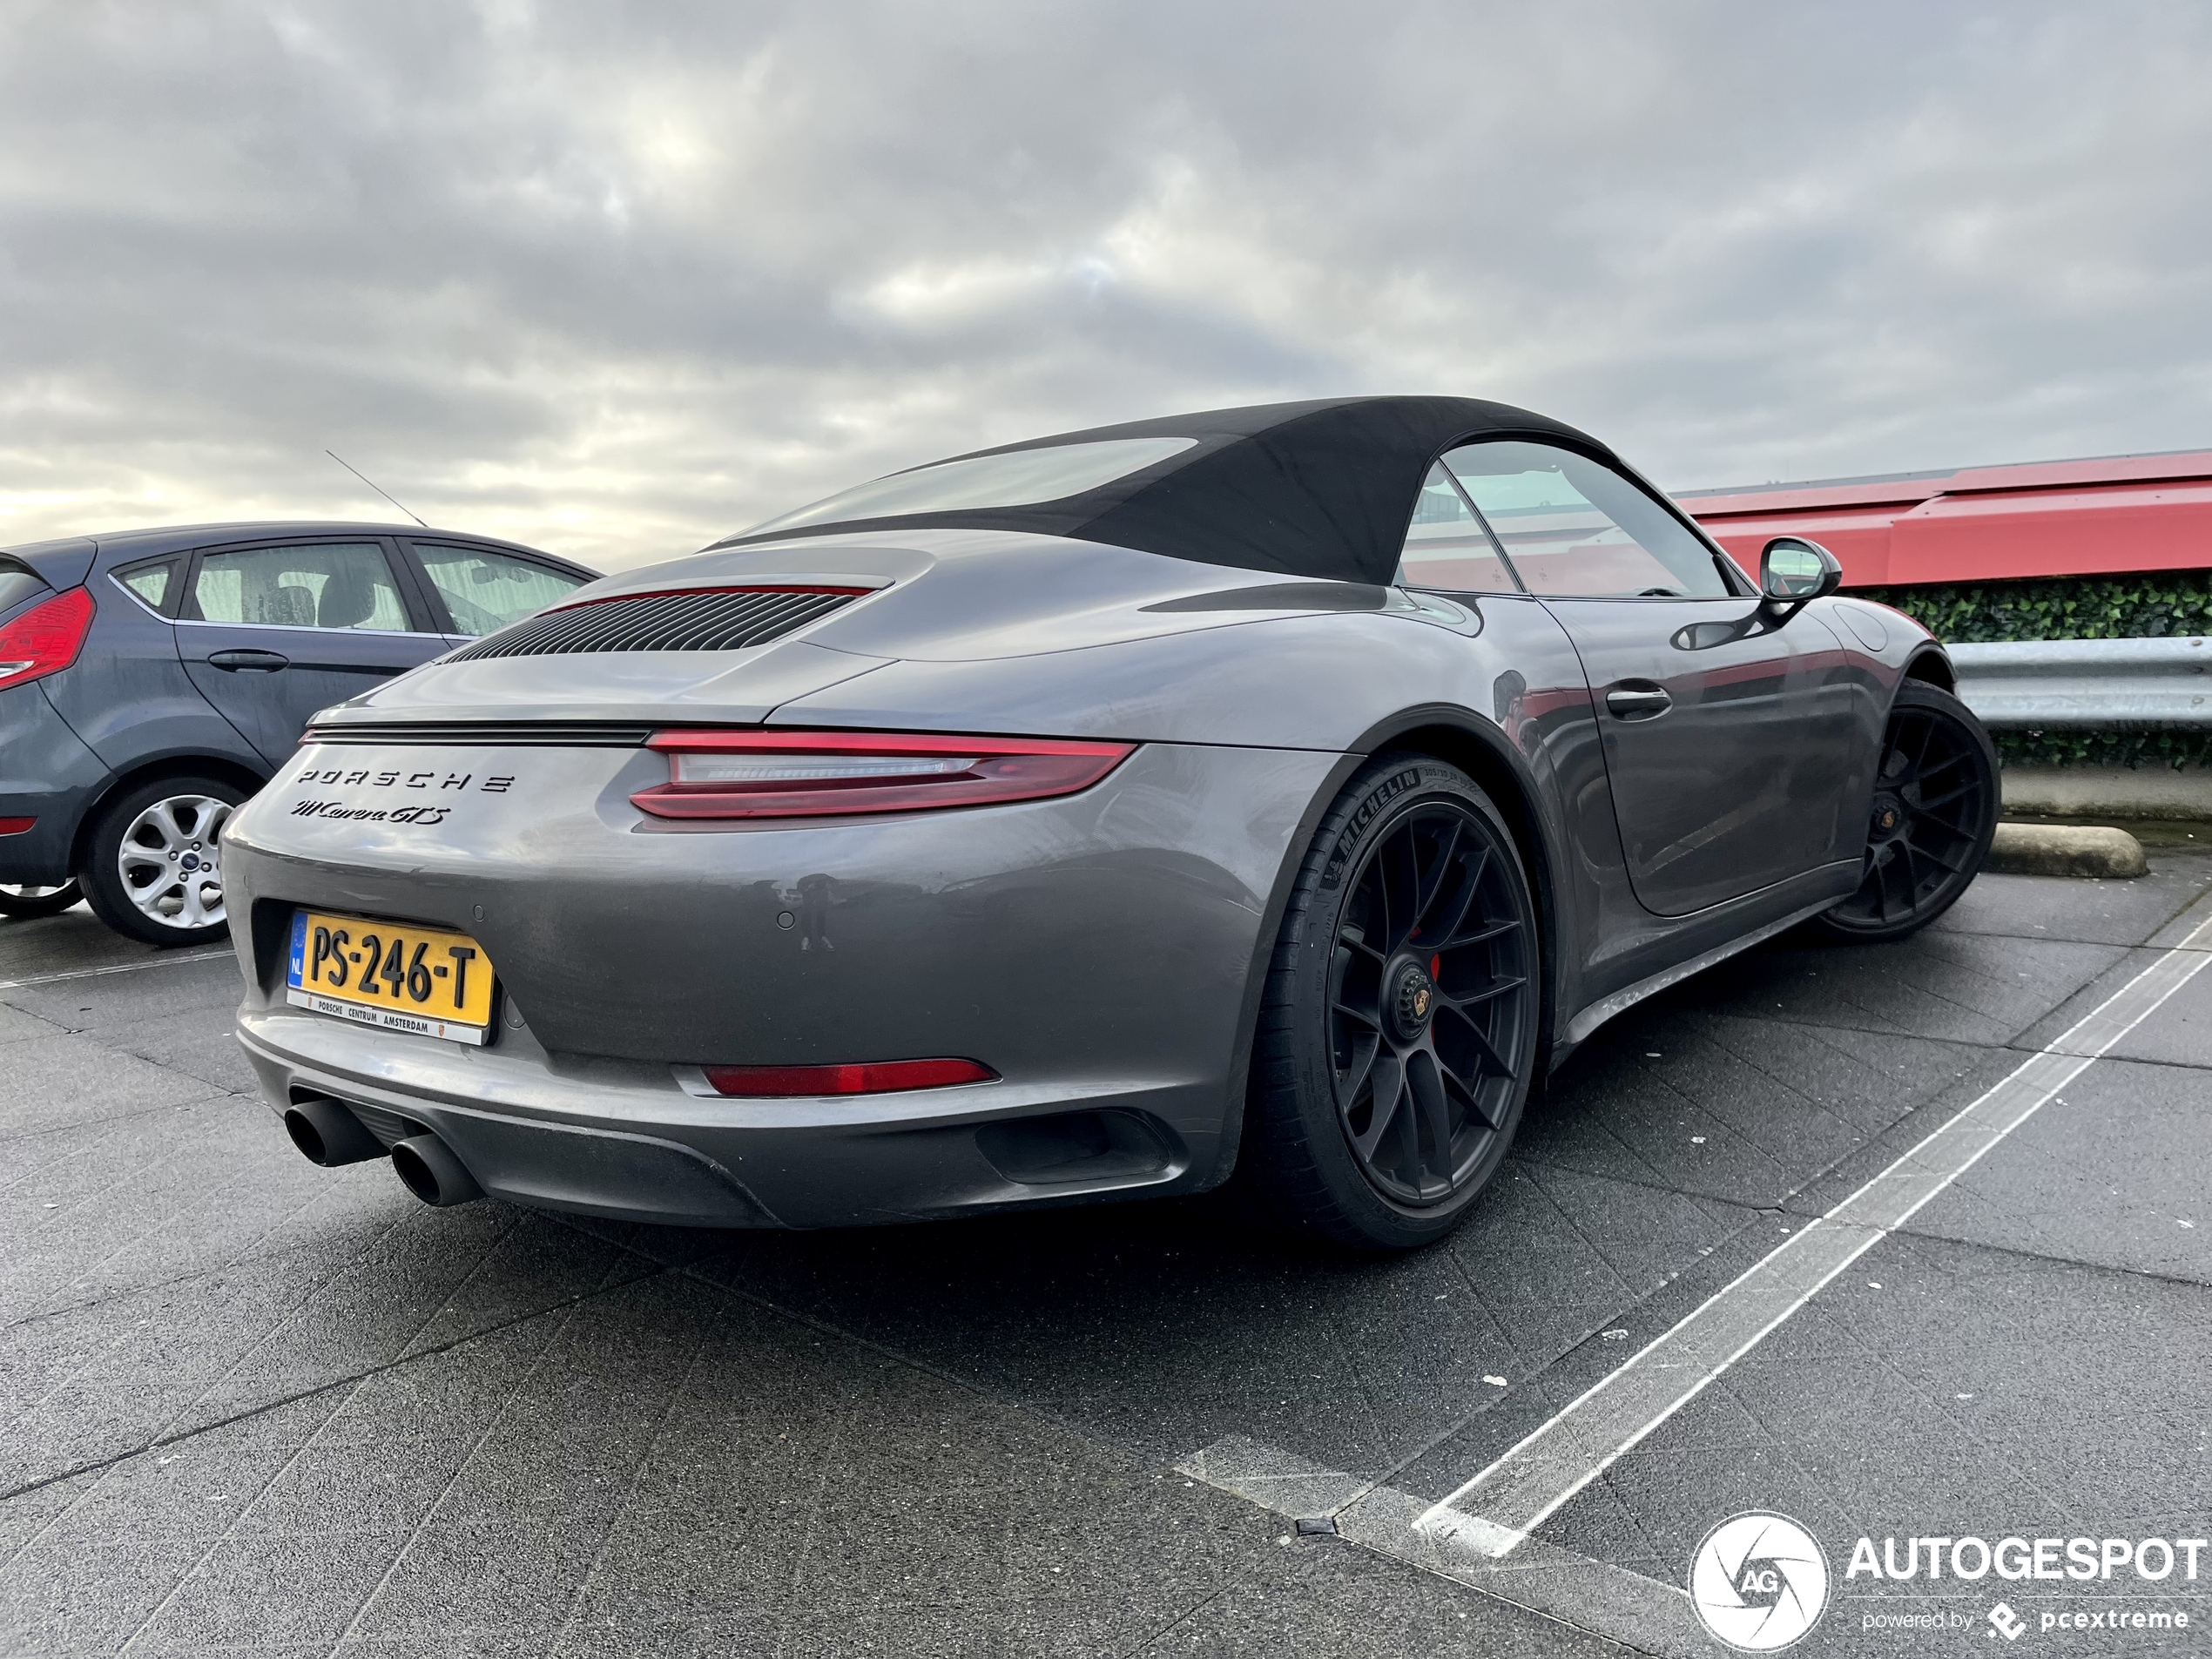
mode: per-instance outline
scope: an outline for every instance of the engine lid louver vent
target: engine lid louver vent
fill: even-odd
[[[756,587],[665,590],[584,601],[531,616],[447,655],[445,661],[466,661],[535,655],[681,651],[734,651],[767,644],[848,604],[871,589]]]

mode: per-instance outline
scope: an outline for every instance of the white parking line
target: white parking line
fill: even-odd
[[[1788,1318],[1872,1245],[1903,1224],[2212,961],[2212,921],[2164,953],[2105,1002],[1824,1216],[1816,1219],[1413,1521],[1415,1528],[1498,1560],[1526,1541],[1529,1534]]]
[[[1533,1540],[1507,1563],[1470,1548],[1451,1534],[1418,1532],[1412,1523],[1424,1508],[1420,1498],[1316,1464],[1274,1447],[1231,1434],[1177,1464],[1179,1472],[1298,1522],[1304,1518],[1332,1515],[1339,1537],[1462,1583],[1546,1616],[1604,1636],[1634,1651],[1673,1659],[1710,1659],[1713,1652],[1682,1588]]]
[[[67,971],[14,980],[0,981],[0,991],[120,973],[155,967],[218,959],[234,955],[232,948],[165,955],[128,963]]]

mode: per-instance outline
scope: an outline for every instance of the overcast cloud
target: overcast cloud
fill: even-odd
[[[610,568],[675,553],[867,476],[993,442],[1185,408],[1359,391],[1452,392],[1523,403],[1596,431],[1669,488],[2212,443],[2212,7],[2175,4],[1396,4],[674,3],[0,4],[0,543],[144,523],[275,516],[393,516],[322,454],[334,448],[432,523],[508,535]]]

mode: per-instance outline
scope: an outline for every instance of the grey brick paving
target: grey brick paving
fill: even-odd
[[[1481,1210],[1447,1247],[1395,1262],[1327,1257],[1255,1234],[1223,1203],[1110,1207],[928,1228],[823,1235],[687,1235],[569,1221],[487,1203],[442,1212],[418,1206],[380,1164],[324,1172],[300,1161],[257,1099],[226,1035],[235,968],[219,959],[0,989],[0,1654],[1595,1654],[1598,1638],[1332,1538],[1285,1540],[1282,1521],[1173,1472],[1178,1457],[1231,1433],[1412,1488],[1442,1483],[1608,1364],[1607,1332],[1664,1321],[1707,1281],[2006,1070],[2054,1018],[2144,956],[2140,946],[2212,885],[2212,860],[2178,857],[2137,885],[1986,879],[1941,927],[1906,945],[1851,952],[1786,939],[1625,1016],[1562,1073]],[[1671,1581],[1696,1535],[1734,1506],[1790,1506],[1853,1531],[1944,1501],[2154,1523],[2202,1503],[2212,1322],[2212,1216],[2194,1214],[2212,1149],[2211,1001],[2193,995],[2107,1062],[1573,1506],[1547,1532],[1562,1548]],[[0,980],[147,960],[82,913],[0,927]]]

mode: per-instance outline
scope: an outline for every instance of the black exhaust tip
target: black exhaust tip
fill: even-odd
[[[470,1202],[484,1196],[481,1187],[445,1143],[434,1134],[425,1132],[398,1142],[391,1150],[392,1163],[402,1182],[422,1203],[445,1208]]]
[[[327,1097],[309,1096],[296,1098],[282,1119],[294,1146],[313,1163],[324,1167],[334,1167],[384,1156],[385,1148],[345,1105]]]

